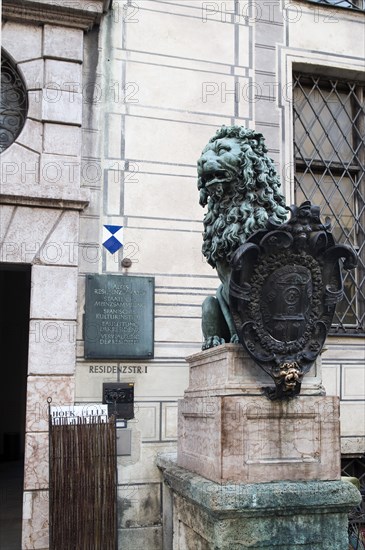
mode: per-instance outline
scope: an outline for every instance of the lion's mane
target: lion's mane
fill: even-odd
[[[202,206],[208,205],[208,210],[204,218],[204,228],[202,252],[211,266],[216,267],[217,262],[224,262],[229,264],[235,251],[255,231],[266,226],[267,220],[271,218],[278,223],[282,223],[286,220],[287,214],[284,197],[279,193],[280,182],[272,159],[268,157],[263,135],[252,130],[237,126],[223,126],[210,141],[210,143],[222,138],[235,138],[240,140],[240,172],[233,185],[230,185],[228,190],[221,189],[221,196],[210,196],[201,178],[198,179],[198,188],[200,192],[200,202]]]

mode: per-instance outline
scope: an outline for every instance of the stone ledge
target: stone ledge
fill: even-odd
[[[224,355],[228,351],[232,352],[238,355],[243,357],[244,353],[243,347],[239,344],[226,343],[226,344],[218,346],[213,347],[209,349],[195,353],[187,357],[186,356],[186,361],[190,364],[198,360],[205,358],[209,359],[213,356],[220,356]]]
[[[162,472],[166,484],[175,492],[193,501],[200,506],[208,509],[218,517],[230,514],[236,515],[261,516],[265,509],[265,514],[277,515],[279,510],[281,515],[291,515],[294,511],[304,513],[313,513],[313,509],[323,509],[331,513],[349,511],[361,502],[360,493],[352,483],[345,481],[314,481],[296,482],[286,481],[254,484],[234,483],[225,483],[221,484],[211,481],[178,466],[176,452],[157,455],[157,465]]]
[[[55,188],[55,186],[25,185],[16,185],[2,184],[0,187],[0,203],[21,206],[28,206],[52,208],[67,210],[75,210],[82,211],[88,206],[90,198],[88,189],[79,189],[63,187]]]
[[[109,9],[111,4],[111,0],[78,0],[74,2],[75,8],[69,3],[64,4],[63,0],[56,1],[34,0],[3,0],[2,5],[2,17],[3,21],[10,20],[30,23],[43,24],[52,24],[81,29],[86,31],[92,28],[95,24],[99,23],[102,16]]]
[[[265,387],[275,387],[272,379],[263,369],[259,367],[240,344],[224,344],[199,352],[187,357],[186,360],[189,365],[189,386],[184,393],[185,397],[204,397],[218,395],[244,395],[261,396]],[[322,385],[321,374],[321,361],[320,356],[304,378],[300,395],[325,395],[325,391]]]
[[[365,436],[347,436],[341,438],[341,455],[347,455],[350,457],[356,456],[361,457],[364,455],[365,449]]]

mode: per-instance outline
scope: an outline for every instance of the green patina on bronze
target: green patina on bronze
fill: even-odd
[[[284,198],[279,192],[280,182],[273,161],[268,157],[263,135],[253,130],[237,126],[222,126],[204,149],[198,163],[198,188],[200,192],[200,205],[209,207],[204,218],[203,246],[202,251],[209,264],[216,269],[222,284],[218,289],[216,297],[208,297],[203,304],[202,326],[205,340],[203,350],[226,342],[238,342],[236,331],[229,308],[228,288],[231,270],[230,262],[235,251],[257,230],[265,227],[268,219],[272,218],[276,223],[283,223],[287,217],[287,209]]]

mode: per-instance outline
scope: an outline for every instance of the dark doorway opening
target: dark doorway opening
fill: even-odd
[[[31,274],[31,267],[23,265],[0,264],[0,368],[1,372],[0,395],[0,549],[13,550],[21,550],[21,543],[22,501],[23,490],[26,398],[28,351]]]

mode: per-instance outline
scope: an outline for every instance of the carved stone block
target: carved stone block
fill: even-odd
[[[262,395],[263,388],[274,384],[270,376],[263,370],[258,368],[254,361],[240,344],[223,344],[195,354],[185,358],[189,365],[189,384],[184,396],[191,397],[196,396],[205,397],[209,395],[235,394],[250,395]],[[319,356],[303,381],[302,388],[302,395],[324,395],[325,391],[322,383],[321,360]]]
[[[307,388],[303,385],[303,394],[299,397],[282,401],[271,401],[262,395],[261,390],[266,381],[267,374],[256,370],[252,360],[240,346],[229,344],[211,349],[189,357],[190,369],[190,382],[184,398],[179,402],[178,419],[178,465],[219,483],[228,481],[252,483],[287,480],[338,480],[340,475],[339,399],[335,397],[325,397],[319,378],[309,376],[305,383],[311,382]]]
[[[223,484],[216,483],[178,467],[175,455],[159,455],[157,463],[162,472],[165,483],[163,506],[165,517],[170,519],[164,524],[164,541],[168,544],[164,548],[179,550],[193,549],[206,550],[243,550],[247,549],[266,550],[344,550],[348,543],[348,511],[360,501],[360,494],[351,482],[339,481],[308,481],[304,482],[288,481],[273,483],[247,484],[243,483]]]
[[[340,480],[339,400],[337,397],[301,397],[294,400],[282,402],[272,402],[263,397],[225,395],[195,398],[186,398],[179,403],[178,465],[219,483],[228,481],[254,483],[287,480],[303,481],[308,480]]]

